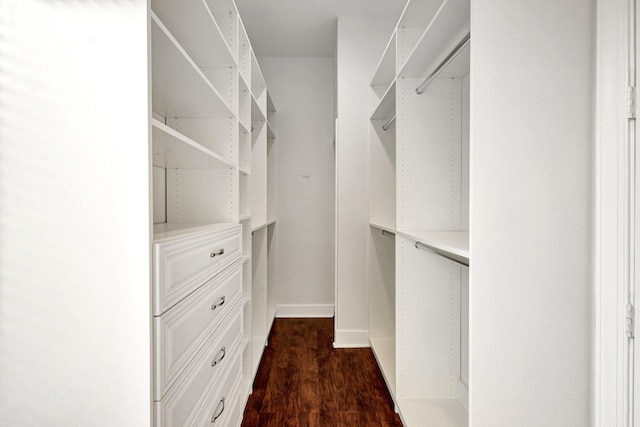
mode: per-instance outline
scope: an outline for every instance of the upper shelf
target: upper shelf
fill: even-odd
[[[387,45],[370,84],[377,93],[386,91],[389,86],[396,76],[396,33],[395,30]]]
[[[165,117],[200,118],[232,118],[234,114],[215,88],[171,34],[158,18],[152,12],[152,72],[153,78],[152,97],[153,111]]]
[[[409,0],[406,5],[399,20],[398,27],[405,28],[420,28],[424,29],[429,22],[431,22],[434,16],[441,6],[446,0],[435,1],[413,0]]]
[[[236,65],[232,52],[220,28],[207,4],[202,0],[152,0],[152,10],[180,43],[197,65],[201,68],[226,67],[235,67]]]
[[[445,0],[419,39],[404,65],[398,72],[398,76],[410,78],[427,77],[446,57],[470,30],[470,11],[469,0]]]
[[[197,169],[214,169],[233,168],[234,166],[229,160],[208,149],[155,119],[152,119],[152,127],[153,165],[164,168]]]
[[[469,265],[469,260],[470,256],[469,249],[469,235],[468,231],[434,231],[412,230],[398,230],[399,233],[415,241],[423,244],[438,253],[449,258],[453,258],[459,262]]]

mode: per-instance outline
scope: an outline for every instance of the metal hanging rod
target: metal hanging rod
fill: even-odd
[[[391,125],[396,119],[396,114],[394,113],[381,128],[385,131],[387,131]]]
[[[451,63],[458,54],[470,41],[470,33],[467,33],[463,38],[439,65],[415,90],[418,95],[421,95],[425,89],[449,63]]]
[[[384,236],[388,236],[394,238],[396,237],[395,233],[387,231],[388,230],[382,230],[382,235]]]
[[[442,250],[424,243],[417,241],[414,246],[418,249],[426,249],[431,251],[441,256],[464,266],[469,267],[469,263],[467,259],[460,257],[455,256],[457,255],[450,254],[443,251]]]

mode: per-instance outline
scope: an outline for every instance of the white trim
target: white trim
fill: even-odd
[[[278,305],[276,311],[276,318],[329,318],[334,316],[334,304],[318,304],[316,305]]]
[[[335,329],[335,336],[333,346],[335,348],[361,348],[370,347],[368,330],[339,330]]]
[[[627,0],[617,0],[609,1],[599,0],[597,12],[596,113],[595,181],[594,298],[594,368],[594,427],[624,427],[624,368],[623,297],[625,286],[626,251],[624,234],[628,228],[629,218],[625,217],[628,194],[625,164],[628,160],[625,109],[626,96],[627,26],[628,13]]]
[[[468,387],[463,380],[459,378],[457,382],[457,393],[458,399],[464,408],[469,412],[469,392]]]

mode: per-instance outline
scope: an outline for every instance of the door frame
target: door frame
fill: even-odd
[[[595,191],[594,294],[595,311],[594,316],[594,426],[599,427],[633,427],[632,379],[633,341],[628,339],[625,329],[625,308],[633,291],[635,264],[634,243],[640,236],[634,234],[640,227],[635,227],[635,188],[640,188],[635,182],[635,151],[629,131],[635,129],[635,121],[628,118],[627,103],[629,99],[627,90],[630,83],[635,83],[635,14],[635,0],[597,0],[596,97]]]

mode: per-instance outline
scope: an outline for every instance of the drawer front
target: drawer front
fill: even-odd
[[[216,378],[228,363],[230,359],[230,352],[237,341],[242,339],[242,307],[241,303],[230,309],[229,316],[224,319],[221,325],[206,340],[202,348],[195,357],[193,362],[187,362],[189,366],[187,370],[191,372],[197,372],[198,377],[199,376]],[[154,379],[154,400],[158,401],[164,396],[176,381],[181,372],[177,370],[167,372],[159,372]],[[186,372],[184,375],[191,375]]]
[[[206,400],[206,402],[199,414],[198,421],[195,425],[203,427],[229,427],[237,425],[231,422],[234,416],[237,417],[236,412],[236,404],[238,391],[241,387],[242,382],[241,377],[241,358],[239,354],[235,360],[233,367],[224,381]]]
[[[154,276],[153,311],[156,316],[163,313],[235,261],[241,258],[241,225],[219,231],[206,233],[177,240],[154,244]]]
[[[232,427],[239,427],[242,422],[246,399],[243,399],[242,392],[242,381],[237,381],[233,388],[231,394],[232,396],[231,400],[233,403],[229,410],[227,415],[217,426]]]
[[[178,427],[199,425],[205,411],[209,411],[210,407],[219,403],[224,392],[231,389],[226,383],[241,375],[240,358],[240,340],[237,340],[231,349],[228,362],[217,376],[208,375],[204,372],[195,371],[180,379],[162,400],[154,403],[154,427]],[[222,411],[222,405],[217,411]]]
[[[240,263],[238,262],[210,281],[162,316],[154,318],[154,358],[156,378],[172,379],[177,377],[185,368],[201,347],[206,339],[212,334],[226,314],[233,309],[236,303],[241,300],[241,276]]]

